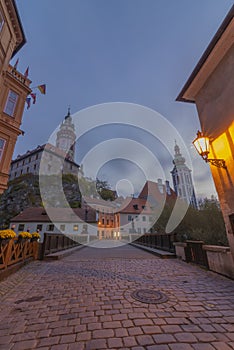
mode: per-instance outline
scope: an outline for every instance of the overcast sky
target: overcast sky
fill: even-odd
[[[178,94],[232,5],[234,0],[59,0],[46,0],[34,1],[16,0],[27,40],[26,44],[14,58],[12,64],[19,58],[18,68],[22,73],[29,66],[29,77],[32,81],[31,87],[44,83],[48,86],[46,96],[37,93],[37,103],[24,112],[22,128],[26,135],[18,138],[15,150],[15,156],[46,142],[50,135],[64,118],[69,104],[73,113],[93,105],[109,102],[127,102],[139,104],[157,111],[177,129],[188,149],[192,160],[192,169],[197,197],[216,194],[208,166],[196,153],[191,144],[200,128],[195,105],[175,101]],[[122,130],[120,125],[116,136],[124,135],[141,142],[156,154],[165,168],[165,178],[172,184],[170,172],[173,168],[172,159],[166,156],[162,160],[164,153],[163,146],[143,133],[140,135],[131,128]],[[105,177],[113,186],[123,178],[131,179],[137,172],[134,165],[128,167],[125,161],[118,162],[114,160],[100,168],[99,175]],[[82,164],[82,158],[87,151],[97,143],[112,137],[113,129],[106,127],[99,127],[78,139],[77,152],[77,161]],[[143,181],[144,177],[139,169],[139,182]]]

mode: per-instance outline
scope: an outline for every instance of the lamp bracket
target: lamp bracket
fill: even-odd
[[[212,159],[206,158],[205,160],[213,165],[219,168],[224,168],[224,169],[228,168],[226,166],[225,160],[221,159]]]

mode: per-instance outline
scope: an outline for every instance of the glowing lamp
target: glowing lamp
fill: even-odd
[[[214,159],[208,158],[208,156],[210,152],[210,141],[208,137],[203,135],[203,133],[199,131],[197,132],[197,136],[193,142],[193,144],[199,155],[207,162],[211,163],[211,164],[220,168],[225,168],[226,170],[226,165],[224,160],[222,159]]]

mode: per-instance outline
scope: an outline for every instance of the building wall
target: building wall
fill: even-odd
[[[208,78],[205,84],[198,94],[195,100],[201,124],[202,132],[212,140],[211,151],[208,158],[221,158],[226,161],[227,169],[218,168],[211,165],[211,170],[218,195],[226,226],[229,241],[233,257],[234,257],[234,140],[234,90],[234,44],[214,71]],[[233,220],[233,225],[230,221]]]
[[[14,224],[15,226],[14,230],[17,234],[20,232],[29,230],[30,233],[34,232],[38,229],[39,229],[41,237],[41,241],[43,241],[45,232],[57,234],[56,233],[72,234],[79,235],[84,233],[87,234],[87,233],[93,235],[97,235],[97,225],[95,224],[89,225],[87,228],[86,223],[82,222],[72,223],[65,223],[67,222],[62,223],[54,222],[56,223],[34,222],[16,222],[12,221],[11,224],[11,228]]]
[[[40,164],[42,157],[43,153],[43,164],[42,162],[43,169],[43,173],[50,175],[59,174],[62,170],[64,174],[72,174],[78,176],[79,167],[63,158],[57,156],[50,152],[42,152],[45,150],[41,149],[37,152],[32,154],[30,151],[27,157],[27,154],[21,157],[17,161],[17,158],[12,162],[10,171],[10,175],[9,179],[12,180],[22,175],[30,173],[34,175],[39,175]]]
[[[23,35],[20,29],[14,7],[12,1],[7,2],[3,0],[0,0],[0,16],[1,21],[0,30],[0,143],[4,143],[4,147],[1,151],[0,158],[0,194],[7,188],[8,177],[10,165],[17,137],[21,134],[20,128],[26,97],[31,91],[29,87],[31,82],[9,64],[11,58],[16,47],[20,44],[21,39],[23,43]],[[6,103],[8,99],[10,90],[17,95],[17,99],[15,103],[15,107],[12,113],[6,112]]]

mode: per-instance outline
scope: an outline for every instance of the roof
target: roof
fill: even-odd
[[[153,214],[153,209],[151,206],[151,204],[144,199],[140,198],[133,198],[127,197],[120,208],[118,210],[119,213],[122,214],[140,214],[145,215],[143,214],[149,215]]]
[[[85,208],[78,208],[72,209],[72,215],[70,208],[49,208],[52,217],[54,222],[68,222],[75,223],[79,222],[84,221],[92,223],[96,222],[96,211],[91,208],[88,209],[87,214],[87,220],[85,220],[86,214]],[[15,217],[11,219],[11,222],[52,222],[48,215],[46,211],[43,207],[31,207],[26,209]]]
[[[176,100],[177,101],[194,103],[194,100],[184,97],[184,95],[204,65],[212,52],[224,33],[228,26],[231,22],[234,16],[234,5],[233,5],[222,23],[213,38],[197,64],[191,74],[181,91],[177,97]]]
[[[17,6],[15,0],[11,0],[11,1],[6,2],[6,4],[9,14],[11,17],[12,23],[13,21],[12,13],[14,16],[14,13],[17,20],[17,23],[21,33],[21,38],[17,44],[15,50],[14,50],[11,58],[13,58],[17,52],[21,49],[26,42],[26,39],[22,24],[19,14]],[[13,24],[14,29],[16,27],[14,23]]]
[[[176,193],[170,187],[170,196],[167,192],[167,189],[165,184],[161,183],[157,183],[152,181],[147,181],[144,186],[141,192],[140,191],[139,198],[141,198],[146,199],[152,203],[157,204],[162,202],[163,199],[164,201],[165,196],[172,198],[176,198]],[[162,189],[162,193],[160,192],[159,187],[163,188]],[[169,182],[168,185],[169,187]]]

